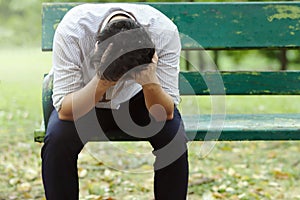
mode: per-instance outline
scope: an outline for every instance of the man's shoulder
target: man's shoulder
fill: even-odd
[[[153,7],[149,5],[145,4],[129,3],[83,3],[75,6],[68,11],[69,15],[71,13],[85,12],[87,13],[91,11],[96,11],[99,13],[104,13],[106,9],[107,10],[114,8],[127,9],[131,10],[138,9],[142,9],[146,11],[149,10],[158,10]]]
[[[133,12],[138,12],[139,14],[143,14],[148,15],[152,13],[152,14],[157,15],[165,15],[155,8],[147,4],[139,3],[88,3],[84,3],[75,6],[68,11],[66,15],[73,15],[80,16],[89,13],[96,15],[105,15],[105,13],[111,9],[122,9],[126,11]]]
[[[161,29],[176,30],[176,26],[166,15],[155,8],[146,4],[126,3],[85,3],[76,6],[69,10],[64,17],[59,26],[62,32],[69,32],[80,31],[76,29],[90,30],[93,34],[97,30],[98,26],[103,19],[106,14],[110,12],[111,9],[121,9],[128,12],[132,13],[137,19],[141,24],[151,29]]]
[[[149,15],[149,13],[152,13],[159,12],[154,8],[146,4],[124,3],[84,3],[75,6],[68,11],[65,15],[62,21],[70,21],[77,22],[83,19],[83,20],[87,20],[96,19],[98,20],[107,14],[110,10],[119,9],[134,13]]]

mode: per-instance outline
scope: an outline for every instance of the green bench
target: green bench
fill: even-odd
[[[201,50],[205,49],[214,50],[249,49],[293,49],[300,48],[300,2],[277,2],[227,3],[148,3],[152,6],[166,14],[178,27],[180,33],[183,50]],[[186,131],[190,140],[198,141],[209,140],[229,141],[252,140],[300,140],[300,114],[226,114],[219,113],[210,115],[183,115]],[[300,71],[266,71],[262,72],[250,71],[216,72],[180,72],[180,95],[212,95],[212,97],[221,95],[300,95]],[[42,51],[52,51],[52,41],[55,29],[62,18],[69,9],[78,4],[72,3],[43,3],[43,11]],[[48,118],[51,110],[52,81],[47,78],[43,84],[43,95],[42,100],[43,104],[44,124],[41,129],[35,131],[35,141],[42,142],[44,137]],[[130,141],[137,140],[129,136],[125,138],[118,133],[119,132],[109,133],[109,139],[113,141]]]

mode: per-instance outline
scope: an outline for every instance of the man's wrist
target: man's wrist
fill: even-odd
[[[159,83],[150,83],[142,85],[143,90],[150,90],[148,91],[152,90],[156,90],[162,87],[161,86]]]
[[[114,84],[111,83],[113,82],[100,78],[97,74],[94,78],[95,81],[97,85],[97,90],[105,90],[105,91]]]
[[[136,80],[136,82],[143,86],[148,85],[152,85],[152,84],[156,85],[160,85],[160,82],[156,75],[149,76],[145,75],[144,76],[140,76],[139,79]]]
[[[99,79],[98,83],[98,87],[99,86],[102,88],[106,88],[106,89],[112,86],[112,85],[111,81],[110,81],[103,79]]]

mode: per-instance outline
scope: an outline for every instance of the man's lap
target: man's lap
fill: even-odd
[[[164,137],[170,140],[170,137],[174,137],[180,127],[183,126],[180,114],[176,107],[174,110],[174,118],[165,122],[156,122],[150,115],[146,107],[142,91],[128,101],[122,104],[118,110],[99,108],[92,109],[91,111],[81,118],[74,122],[61,120],[58,117],[57,111],[53,110],[49,120],[46,138],[50,135],[55,135],[56,139],[60,138],[66,141],[72,141],[72,134],[77,134],[84,143],[85,143],[92,138],[94,139],[98,137],[109,140],[106,136],[111,131],[117,131],[122,130],[119,134],[128,134],[135,137],[146,138],[151,142],[151,139],[159,138],[163,139]],[[170,132],[171,135],[164,133],[164,135],[158,134],[161,132]],[[185,134],[184,129],[180,129],[180,134]]]

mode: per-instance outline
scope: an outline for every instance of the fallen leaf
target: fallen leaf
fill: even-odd
[[[216,181],[213,178],[205,177],[202,175],[194,176],[196,175],[190,177],[190,184],[188,185],[193,186],[205,184]]]
[[[27,192],[31,190],[31,184],[27,182],[26,182],[19,184],[17,187],[17,191],[22,192]]]
[[[274,170],[273,173],[276,179],[288,179],[290,176],[290,174],[286,172],[283,172],[279,170]]]
[[[218,192],[214,192],[213,194],[213,198],[214,197],[218,199],[225,199],[226,197],[222,194]]]
[[[17,184],[17,182],[18,184],[20,180],[18,179],[20,178],[13,178],[9,180],[9,184],[13,186]]]
[[[28,181],[32,181],[38,177],[38,173],[37,170],[29,169],[28,168],[25,172],[24,178]]]
[[[87,176],[88,172],[87,170],[82,168],[78,168],[78,176],[79,178],[83,178]]]

